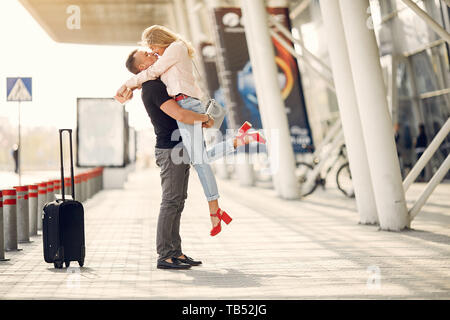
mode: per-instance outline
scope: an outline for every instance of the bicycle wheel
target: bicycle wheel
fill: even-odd
[[[355,197],[351,174],[348,162],[342,165],[338,170],[336,174],[336,181],[338,188],[346,197],[353,198]]]
[[[296,173],[297,178],[299,183],[302,184],[306,181],[308,173],[313,169],[313,166],[311,164],[304,162],[297,162],[296,165],[297,166]]]
[[[306,181],[308,180],[308,175],[312,173],[313,167],[314,166],[310,164],[305,162],[297,162],[297,168],[296,173],[298,180],[300,184],[300,193],[302,197],[308,196],[308,195],[312,194],[320,183],[321,178],[318,176],[311,185],[306,185]]]

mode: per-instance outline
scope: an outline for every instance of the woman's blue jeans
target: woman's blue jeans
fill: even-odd
[[[205,145],[202,126],[201,122],[191,125],[177,121],[180,132],[183,142],[183,144],[187,151],[190,158],[190,161],[197,173],[200,181],[204,190],[207,201],[217,200],[219,196],[216,180],[213,172],[209,163],[225,155],[234,151],[233,139],[229,139],[216,144],[206,151],[206,145]],[[189,97],[178,101],[178,103],[182,108],[193,111],[197,113],[206,113],[205,108],[199,99]]]

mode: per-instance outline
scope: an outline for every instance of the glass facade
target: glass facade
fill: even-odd
[[[423,123],[429,144],[450,115],[450,84],[449,47],[424,21],[400,0],[371,0],[368,15],[370,14],[378,44],[383,72],[388,95],[388,101],[394,127],[398,132],[397,147],[404,176],[417,160],[418,155],[414,146],[419,133],[419,125]],[[318,75],[300,61],[300,67],[305,81],[304,88],[309,115],[316,141],[320,141],[326,133],[328,125],[338,116],[338,112],[335,94],[325,86]],[[308,6],[293,19],[294,35],[298,32],[298,38],[302,40],[307,48],[329,66],[329,60],[320,9],[320,0],[310,0]],[[420,0],[415,2],[444,28],[450,31],[449,7],[442,0]],[[436,153],[426,168],[424,180],[429,180],[450,151],[450,138],[447,138]],[[291,13],[305,1],[291,1]]]

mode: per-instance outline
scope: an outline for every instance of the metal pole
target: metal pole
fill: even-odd
[[[29,234],[29,217],[28,194],[28,186],[15,186],[16,191],[17,205],[16,203],[17,226],[17,234],[19,243],[30,243]]]
[[[54,191],[54,184],[53,180],[49,180],[47,183],[47,202],[51,202],[55,200]]]
[[[28,187],[29,193],[28,192],[29,205],[28,203],[29,209],[29,235],[32,236],[36,236],[37,234],[37,222],[38,194],[38,185],[31,185]]]
[[[306,58],[294,50],[294,48],[289,44],[279,35],[274,31],[270,29],[270,34],[287,50],[294,56],[297,58],[301,59],[305,64],[308,67],[322,79],[330,90],[334,92],[336,92],[333,82],[321,72],[314,67]]]
[[[344,138],[343,133],[341,130],[334,138],[334,139],[330,148],[324,153],[322,157],[323,157],[320,161],[307,176],[307,181],[305,181],[303,186],[302,189],[307,190],[311,190],[316,180],[316,179],[320,174],[330,155],[339,147],[344,143]]]
[[[414,205],[409,211],[410,218],[412,221],[420,211],[434,190],[437,186],[442,180],[448,172],[450,168],[450,155],[448,155],[446,159],[432,178],[427,185],[425,189],[422,193],[419,198]]]
[[[92,197],[92,193],[91,178],[91,172],[89,171],[85,173],[87,181],[87,197],[88,199]]]
[[[329,66],[325,64],[322,60],[309,51],[302,42],[294,38],[291,32],[283,25],[279,22],[273,17],[269,15],[269,22],[273,24],[277,29],[292,42],[300,46],[305,54],[305,56],[309,56],[310,57],[316,62],[324,69],[330,73],[332,72]]]
[[[2,191],[0,191],[0,262],[10,260],[5,258],[4,238],[4,225],[3,220],[4,222],[3,215],[3,204]]]
[[[311,0],[303,0],[302,2],[298,4],[296,8],[290,12],[289,16],[292,21],[306,9],[308,8],[311,2]]]
[[[80,175],[76,175],[74,178],[75,191],[75,195],[76,199],[73,199],[80,202],[82,201],[81,198],[82,195],[81,190],[81,177]]]
[[[250,162],[251,158],[248,152],[247,152],[243,151],[238,151],[238,152],[235,157],[236,161],[235,167],[238,174],[238,178],[240,186],[253,186],[255,183],[255,177],[253,164]]]
[[[187,41],[192,41],[192,37],[186,15],[186,9],[183,0],[173,0],[176,19],[179,27],[179,30],[176,31],[183,36]]]
[[[253,67],[253,70],[258,70],[258,74],[255,78],[257,92],[260,110],[264,124],[265,129],[276,132],[278,139],[273,141],[269,138],[267,143],[273,171],[273,177],[275,189],[280,196],[285,199],[296,199],[300,197],[299,186],[295,174],[295,160],[292,146],[287,117],[278,81],[277,70],[275,62],[275,56],[267,22],[267,14],[264,1],[241,1],[243,17],[245,24],[246,39],[250,49],[250,56]]]
[[[57,196],[56,195],[59,195],[61,191],[61,180],[53,180],[54,196],[55,194],[54,200],[55,199],[57,199]]]
[[[342,127],[342,123],[340,119],[338,118],[337,120],[329,130],[326,134],[324,139],[322,141],[316,148],[313,155],[313,159],[319,157],[321,152],[322,148],[326,145],[341,131]]]
[[[4,223],[4,239],[5,243],[4,245],[6,251],[18,251],[17,226],[16,203],[17,205],[16,194],[16,189],[9,189],[7,190],[3,190],[2,195],[3,193]]]
[[[402,0],[405,5],[406,5],[412,10],[423,20],[427,23],[429,27],[435,31],[438,35],[448,43],[450,43],[450,34],[444,29],[432,18],[413,1],[411,0]]]
[[[387,104],[385,87],[380,62],[379,53],[374,31],[368,28],[366,24],[368,16],[369,0],[339,0],[339,1],[353,79],[366,149],[380,227],[383,230],[399,231],[409,227],[409,217],[407,211],[396,148],[392,123]]]
[[[20,187],[21,185],[21,148],[22,150],[21,143],[21,102],[19,99],[18,104],[18,160],[17,158],[18,166],[19,184]]]
[[[83,174],[80,174],[81,180],[81,194],[80,192],[81,198],[81,202],[84,202],[87,198],[87,186],[86,177],[85,173],[81,173]]]
[[[324,25],[326,31],[328,47],[332,66],[342,124],[349,161],[350,169],[352,173],[352,181],[355,191],[355,196],[358,210],[360,217],[360,223],[365,224],[378,224],[378,219],[377,212],[367,156],[366,147],[364,142],[361,124],[353,78],[351,71],[349,55],[345,43],[345,37],[340,10],[339,2],[335,0],[321,0],[321,8]]]
[[[422,155],[406,177],[403,183],[403,187],[405,192],[406,192],[429,161],[438,148],[442,142],[450,132],[450,117],[447,120],[433,139]]]
[[[71,189],[72,187],[71,182],[71,178],[64,178],[64,195],[66,196],[70,196],[72,195],[72,191]]]

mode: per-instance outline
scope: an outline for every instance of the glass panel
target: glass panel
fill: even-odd
[[[335,94],[326,85],[324,81],[301,60],[299,60],[306,103],[306,105],[315,143],[319,144],[327,130],[327,123],[338,113],[338,108]],[[306,48],[325,63],[327,65],[331,65],[328,52],[327,39],[323,24],[318,0],[313,0],[309,5],[301,14],[291,21],[292,25],[292,32],[295,38],[301,39]],[[295,9],[299,2],[289,2],[289,6],[291,11]],[[324,70],[310,58],[309,62],[319,70]],[[324,75],[332,79],[330,74],[325,71]],[[300,46],[295,46],[296,50],[301,52]]]
[[[415,76],[416,85],[418,94],[426,93],[431,91],[435,91],[443,88],[439,86],[437,72],[432,63],[431,58],[427,51],[423,51],[411,57],[411,61]]]
[[[450,94],[447,94],[422,100],[422,106],[424,114],[425,123],[425,130],[428,140],[428,145],[435,135],[436,135],[450,115],[448,108],[447,102],[450,98]],[[436,152],[430,162],[431,175],[434,174],[450,152],[450,138],[448,135],[447,137]],[[427,179],[432,178],[429,175]]]
[[[412,104],[411,100],[407,99],[400,99],[398,105],[398,124],[396,128],[398,135],[396,138],[397,149],[401,166],[403,177],[408,173],[412,166],[416,161],[416,155],[414,149],[414,140],[417,135],[417,131],[416,127],[417,119],[416,120],[412,111]]]
[[[396,83],[398,90],[398,96],[401,97],[412,97],[413,95],[413,91],[411,87],[411,76],[408,72],[407,65],[407,61],[402,61],[398,63]]]

